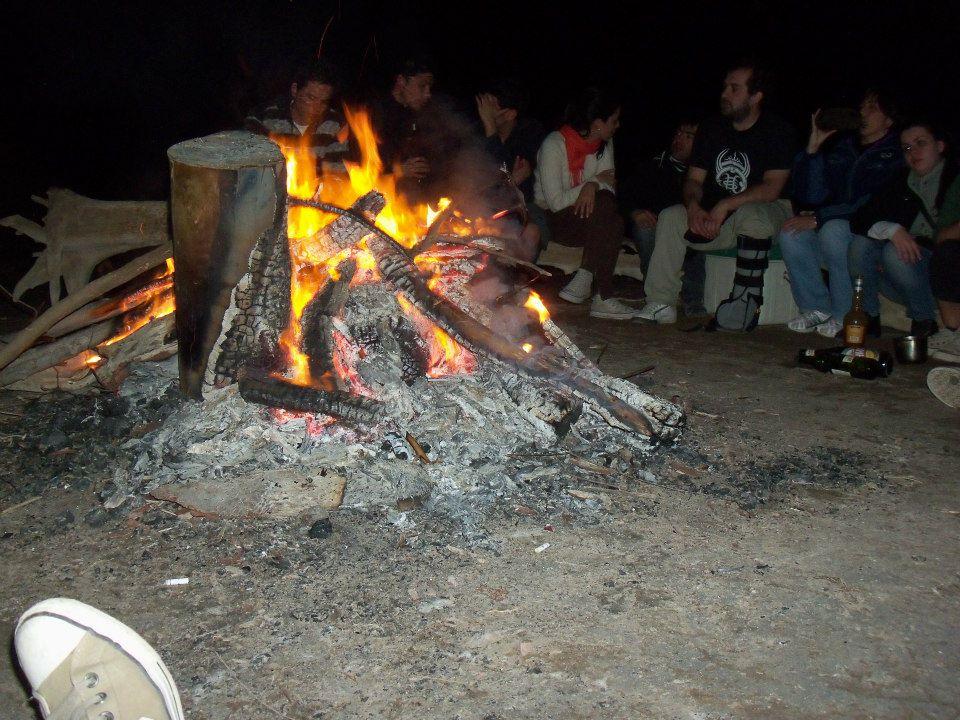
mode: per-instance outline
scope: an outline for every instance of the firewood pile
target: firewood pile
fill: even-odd
[[[125,377],[129,363],[161,359],[177,352],[173,331],[173,290],[172,265],[166,202],[97,201],[63,189],[50,189],[46,198],[33,198],[47,209],[42,225],[20,216],[3,217],[0,223],[44,246],[32,266],[13,289],[13,299],[18,302],[27,290],[47,284],[51,306],[19,332],[7,337],[0,349],[0,388],[30,391],[99,389],[115,390]],[[106,261],[116,261],[127,257],[127,262],[92,279],[95,269]]]

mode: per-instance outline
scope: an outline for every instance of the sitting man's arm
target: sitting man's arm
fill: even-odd
[[[709,213],[711,222],[717,223],[717,229],[735,211],[740,207],[751,202],[759,202],[764,203],[773,202],[780,198],[781,193],[791,173],[787,169],[767,170],[761,182],[736,195],[725,198],[717,203]]]
[[[700,204],[702,200],[704,191],[703,186],[707,173],[705,169],[690,165],[683,185],[682,192],[683,204],[687,207],[688,227],[692,233],[711,239],[715,238],[719,228],[719,223],[715,227],[709,223],[710,217]]]

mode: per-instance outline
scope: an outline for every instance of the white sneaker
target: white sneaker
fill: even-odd
[[[104,612],[78,601],[65,598],[52,598],[34,605],[21,616],[15,629],[14,640],[17,657],[44,718],[102,718],[106,720],[125,720],[130,717],[145,720],[185,720],[174,680],[156,651],[133,630]]]
[[[955,331],[945,328],[928,337],[928,354],[932,358],[947,362],[960,363],[960,330]]]
[[[832,338],[836,338],[841,331],[842,331],[843,325],[842,321],[831,318],[816,326],[816,332],[825,337]]]
[[[559,297],[564,300],[575,304],[579,304],[590,298],[593,281],[593,274],[589,271],[581,268],[576,271],[573,277],[564,288],[560,290]]]
[[[952,408],[960,408],[960,368],[944,367],[938,367],[933,369],[928,373],[927,380],[928,387],[935,397],[942,402]]]
[[[628,320],[637,316],[639,311],[635,308],[628,306],[615,298],[610,298],[604,299],[598,294],[593,297],[589,314],[591,317],[620,320]]]
[[[677,316],[677,312],[675,307],[668,305],[649,301],[635,316],[640,320],[651,323],[664,324],[672,324],[676,322]]]
[[[813,331],[820,325],[830,319],[830,315],[819,311],[814,310],[803,313],[789,322],[787,326],[790,330],[801,333],[807,333]]]

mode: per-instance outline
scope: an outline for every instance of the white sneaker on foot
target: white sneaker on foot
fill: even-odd
[[[803,313],[787,323],[787,327],[794,332],[807,333],[812,331],[825,322],[830,319],[830,315],[822,312],[814,310]]]
[[[576,271],[573,277],[559,293],[559,297],[564,300],[575,304],[579,304],[590,298],[593,281],[593,274],[589,271],[581,268]]]
[[[646,322],[661,324],[672,324],[676,322],[677,316],[676,308],[670,305],[649,301],[640,311],[635,314],[637,318]]]
[[[101,718],[105,720],[185,720],[175,682],[156,651],[133,630],[104,612],[78,601],[65,598],[52,598],[34,605],[21,616],[15,629],[14,640],[17,657],[44,718]]]
[[[637,316],[639,311],[635,308],[628,306],[616,298],[610,298],[604,299],[598,294],[593,297],[589,314],[591,317],[620,320],[628,320]]]
[[[944,328],[927,338],[928,347],[928,353],[930,357],[938,360],[956,363],[960,363],[960,330],[952,330]]]
[[[831,318],[816,326],[816,332],[825,337],[832,338],[836,338],[841,331],[842,331],[843,325],[842,321]]]
[[[928,373],[927,380],[928,387],[935,397],[942,402],[952,408],[960,408],[960,368],[944,367],[938,367],[933,369]]]

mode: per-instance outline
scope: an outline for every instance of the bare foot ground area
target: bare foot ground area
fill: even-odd
[[[177,680],[191,720],[274,718],[647,718],[717,720],[732,718],[952,718],[960,715],[960,499],[957,464],[960,416],[928,394],[924,367],[897,367],[888,380],[857,381],[795,368],[796,351],[809,339],[772,327],[741,336],[589,320],[584,308],[565,306],[558,320],[609,375],[631,375],[647,391],[684,403],[689,425],[677,445],[657,451],[643,476],[617,474],[617,463],[556,467],[489,503],[468,538],[453,517],[414,507],[398,520],[397,507],[342,508],[321,516],[219,519],[142,496],[108,512],[100,502],[112,474],[110,451],[146,429],[125,424],[125,411],[102,403],[84,416],[82,402],[2,400],[3,499],[0,508],[0,624],[8,638],[19,613],[40,599],[63,594],[96,605],[136,628],[161,652]],[[18,720],[36,717],[9,653],[0,662],[0,717]],[[164,399],[148,408],[162,425]],[[96,415],[100,430],[93,434],[83,422]],[[80,415],[51,427],[59,412]],[[189,578],[187,585],[163,586],[171,578]]]

